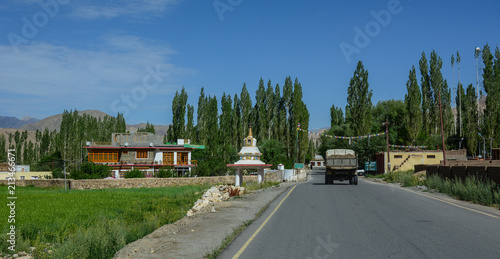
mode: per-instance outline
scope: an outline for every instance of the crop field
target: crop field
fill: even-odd
[[[29,252],[31,247],[36,247],[33,255],[37,258],[112,258],[117,251],[127,244],[145,236],[164,224],[172,223],[183,217],[186,213],[201,196],[203,190],[207,186],[185,186],[181,187],[144,188],[136,189],[73,190],[55,189],[44,189],[32,187],[17,187],[15,191],[16,198],[15,219],[16,241],[16,252],[22,251]],[[4,204],[0,209],[0,216],[2,224],[2,240],[6,240],[11,225],[7,220],[11,209]],[[8,191],[6,186],[0,186],[0,197],[7,205],[10,200],[7,199]],[[2,241],[0,247],[2,254],[11,253],[8,249],[9,244]]]

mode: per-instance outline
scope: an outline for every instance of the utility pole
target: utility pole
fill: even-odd
[[[479,96],[479,92],[478,75],[478,58],[481,51],[480,47],[476,47],[475,52],[475,56],[474,54],[476,61],[476,80],[477,98],[477,102],[478,120],[478,127],[480,124],[479,116],[480,112],[480,108],[479,103],[481,97]]]
[[[390,123],[389,124],[388,118],[386,118],[386,122],[382,124],[386,126],[386,136],[387,150],[388,170],[389,173],[391,171],[390,156],[389,138],[389,134],[388,127]]]
[[[461,91],[459,87],[458,90],[459,88],[458,92],[459,106],[458,112],[459,110],[459,123],[460,135],[458,136],[462,137],[462,121],[461,98]],[[460,66],[461,58],[457,50],[457,58],[458,76],[458,86],[461,86],[460,77]]]
[[[441,93],[439,90],[439,107],[440,113],[441,131],[442,140],[443,150],[443,155],[444,165],[446,165],[446,152],[444,136],[443,122],[442,115],[442,108],[441,97]]]

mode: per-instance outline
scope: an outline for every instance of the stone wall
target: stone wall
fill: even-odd
[[[63,179],[52,179],[48,180],[44,179],[32,179],[34,180],[29,179],[27,180],[16,180],[16,186],[27,187],[25,186],[30,186],[44,188],[53,187],[64,188],[65,184],[65,180]],[[0,185],[6,185],[8,184],[8,180],[0,180]],[[69,189],[70,187],[71,181],[75,181],[74,180],[68,179],[66,183],[68,187]]]
[[[229,176],[200,177],[164,178],[145,178],[123,179],[100,179],[78,180],[68,179],[66,182],[68,189],[77,189],[81,190],[90,189],[125,188],[141,188],[166,187],[192,185],[198,185],[206,183],[211,185],[220,184],[234,184],[235,180],[234,174]],[[52,187],[64,188],[65,184],[65,179],[54,179],[52,180],[16,180],[16,185],[24,187],[29,186],[39,187],[43,188]],[[243,181],[246,182],[257,181],[257,176],[243,176]],[[7,185],[9,181],[5,180],[0,180],[0,185]]]
[[[211,185],[220,184],[227,184],[232,185],[235,181],[235,175],[231,175],[227,176],[201,177],[164,178],[144,178],[122,179],[96,179],[80,180],[66,179],[67,189],[79,189],[77,190],[94,189],[121,188],[142,188],[165,187],[193,185],[200,185],[206,183]],[[16,180],[16,185],[24,187],[31,186],[45,188],[51,187],[64,188],[65,184],[65,179],[40,180]],[[267,172],[265,176],[265,181],[282,182],[282,171]],[[243,182],[250,182],[257,181],[257,175],[245,175],[243,178]],[[0,180],[0,185],[8,185],[8,180]]]

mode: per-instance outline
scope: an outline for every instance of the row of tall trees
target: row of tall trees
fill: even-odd
[[[308,129],[309,115],[307,107],[303,101],[302,87],[297,78],[293,83],[291,77],[287,77],[282,88],[278,83],[274,86],[270,79],[266,84],[261,77],[255,95],[255,103],[248,91],[246,84],[243,84],[240,94],[229,95],[224,92],[219,102],[216,96],[206,96],[204,88],[202,88],[198,99],[196,126],[194,122],[194,107],[187,103],[188,97],[184,88],[176,94],[172,103],[172,125],[167,134],[167,142],[174,142],[178,139],[190,138],[195,142],[206,146],[205,151],[196,151],[194,157],[200,160],[199,170],[204,171],[204,162],[211,163],[211,167],[216,168],[215,172],[200,172],[201,174],[226,173],[225,164],[233,162],[238,159],[237,153],[241,147],[243,139],[248,135],[248,130],[252,126],[253,136],[263,145],[269,140],[274,140],[283,144],[286,160],[281,162],[290,165],[296,159],[301,162],[311,153],[307,134],[302,132],[298,133],[297,128],[299,122],[302,129]],[[214,165],[214,161],[219,163]]]
[[[33,170],[52,170],[57,161],[58,166],[61,161],[67,161],[69,166],[69,164],[81,162],[85,155],[85,153],[82,148],[86,141],[104,142],[108,142],[112,132],[126,132],[126,125],[123,115],[119,113],[116,117],[106,115],[102,118],[94,117],[88,114],[79,114],[77,110],[71,111],[65,110],[62,115],[62,120],[59,132],[55,130],[51,132],[47,129],[35,132],[35,142],[28,139],[28,131],[17,131],[13,134],[9,134],[8,143],[3,134],[0,138],[0,150],[4,151],[8,148],[15,149],[17,159],[16,162],[20,164],[28,164],[33,166]]]
[[[449,149],[467,148],[469,155],[478,155],[478,144],[483,141],[478,132],[497,147],[500,142],[500,88],[500,52],[497,46],[494,56],[489,46],[485,45],[482,52],[482,61],[484,65],[482,76],[484,88],[487,94],[484,112],[478,107],[479,103],[476,88],[470,83],[465,90],[459,78],[457,86],[451,89],[442,74],[442,58],[433,50],[428,58],[424,51],[419,61],[419,81],[415,65],[410,69],[406,85],[407,93],[403,100],[389,100],[381,101],[373,106],[371,100],[372,92],[369,88],[368,77],[368,72],[360,61],[350,81],[348,91],[347,103],[344,114],[341,108],[334,105],[330,108],[331,122],[331,128],[327,134],[345,136],[358,136],[385,131],[385,120],[389,122],[389,128],[390,144],[399,145],[405,145],[428,146],[428,149],[441,149],[441,125],[439,109],[441,104],[443,119],[444,136]],[[385,151],[385,140],[381,137],[357,140],[351,146],[346,140],[329,139],[323,136],[319,153],[324,153],[329,148],[354,148],[360,155],[370,159],[375,152]],[[460,55],[457,51],[456,62],[460,70]],[[452,56],[452,67],[454,70],[455,56]],[[452,108],[452,102],[455,102],[455,113]]]

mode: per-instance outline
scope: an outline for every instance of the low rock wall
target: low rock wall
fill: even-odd
[[[200,177],[180,178],[143,178],[121,179],[97,179],[79,180],[67,179],[66,183],[68,189],[76,189],[80,190],[93,189],[122,188],[142,188],[165,187],[193,185],[198,185],[206,183],[211,185],[222,184],[234,184],[235,180],[234,174],[227,176]],[[44,188],[54,187],[59,188],[64,188],[65,184],[65,179],[40,180],[36,180],[16,180],[16,186],[24,187],[29,186]],[[246,182],[257,181],[257,176],[243,176],[243,181]],[[0,180],[0,185],[7,185],[9,181],[5,180]],[[275,179],[270,174],[269,179],[266,176],[266,181]]]

